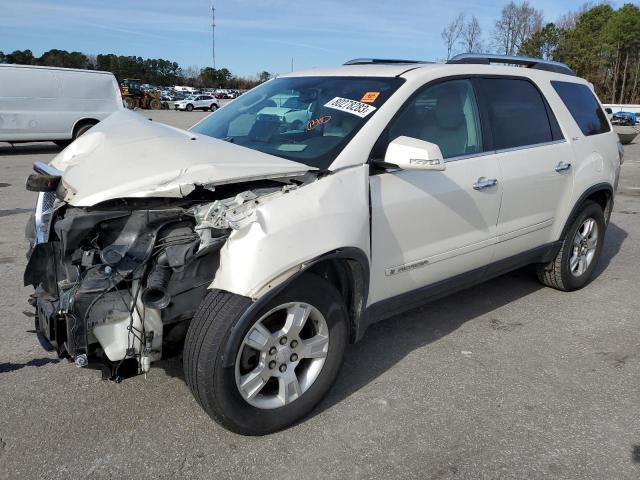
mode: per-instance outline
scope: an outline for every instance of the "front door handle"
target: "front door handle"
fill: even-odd
[[[473,189],[476,190],[481,190],[495,186],[499,183],[497,179],[485,179],[484,177],[480,177],[473,185]]]
[[[561,161],[556,165],[555,170],[557,172],[561,172],[569,170],[571,167],[571,163],[565,163]]]

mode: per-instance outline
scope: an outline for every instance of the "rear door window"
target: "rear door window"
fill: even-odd
[[[554,137],[547,107],[543,97],[535,86],[527,80],[514,78],[483,78],[481,82],[484,93],[493,135],[494,148],[498,150],[528,146],[554,141]]]
[[[552,81],[551,84],[558,94],[585,136],[595,135],[610,131],[609,123],[607,122],[606,115],[589,87],[585,85],[570,82]]]

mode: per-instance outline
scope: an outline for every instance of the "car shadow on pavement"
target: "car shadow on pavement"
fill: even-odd
[[[601,257],[595,270],[594,278],[596,278],[607,269],[611,261],[619,252],[625,240],[628,236],[627,232],[619,227],[615,223],[610,222],[607,227],[605,237],[605,241]]]
[[[0,142],[0,156],[24,155],[57,153],[63,148],[52,143],[45,142],[41,143],[35,143],[15,144],[12,146],[9,144]]]
[[[545,287],[537,281],[534,266],[529,266],[451,295],[400,315],[372,325],[365,334],[361,342],[350,346],[345,354],[345,361],[341,372],[335,384],[327,396],[311,414],[310,418],[340,402],[375,380],[413,351],[438,340],[456,330],[470,320],[477,318]],[[604,247],[595,275],[595,279],[604,272],[613,258],[617,255],[628,233],[613,223],[609,223]],[[511,324],[504,324],[497,319],[491,319],[486,328],[502,330],[508,330]],[[428,373],[428,365],[424,369]]]

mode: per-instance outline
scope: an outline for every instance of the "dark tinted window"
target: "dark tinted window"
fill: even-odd
[[[536,87],[527,80],[515,79],[496,79],[482,79],[483,89],[486,97],[494,142],[494,148],[497,150],[537,144],[554,140],[545,102]]]
[[[568,109],[584,135],[588,136],[608,132],[610,129],[606,116],[597,100],[590,89],[585,85],[568,82],[552,81],[552,85]]]

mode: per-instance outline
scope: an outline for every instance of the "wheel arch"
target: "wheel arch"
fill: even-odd
[[[345,304],[349,315],[349,343],[355,343],[359,337],[360,320],[365,313],[369,288],[369,262],[365,252],[356,247],[346,247],[333,250],[303,263],[298,271],[285,280],[274,287],[249,305],[236,325],[243,325],[245,321],[298,278],[306,274],[315,274],[328,281],[335,287],[345,300]],[[224,354],[224,367],[231,367],[235,359],[233,352],[229,351]],[[241,334],[240,329],[233,328],[230,337]],[[227,345],[234,344],[230,340]]]
[[[79,128],[85,125],[96,125],[101,120],[91,117],[85,117],[76,121],[73,126],[72,131],[72,139],[75,139],[76,133]]]
[[[357,248],[350,247],[348,248],[340,249],[317,258],[315,262],[299,272],[316,274],[330,283],[336,288],[343,298],[349,315],[349,342],[353,344],[358,336],[359,322],[366,308],[369,288],[369,262],[364,252]]]
[[[602,207],[606,221],[608,222],[610,216],[613,208],[614,190],[611,184],[604,182],[592,186],[583,192],[582,194],[575,203],[566,221],[560,237],[562,239],[571,225],[573,219],[578,213],[585,202],[589,200],[594,201]]]

